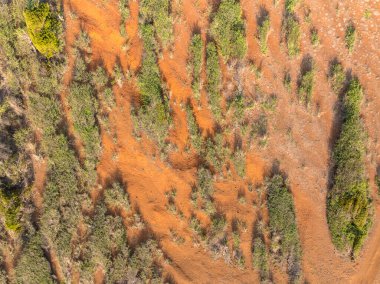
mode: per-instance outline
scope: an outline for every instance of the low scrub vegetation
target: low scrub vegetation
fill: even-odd
[[[304,104],[307,106],[310,106],[312,98],[314,86],[314,63],[312,59],[310,58],[306,58],[303,60],[303,64],[299,80],[298,85],[298,92],[299,100]]]
[[[171,4],[169,0],[141,0],[140,3],[140,13],[142,17],[145,24],[153,23],[154,29],[158,37],[161,41],[164,46],[168,45],[172,41],[173,33],[173,20],[171,14],[170,15]]]
[[[40,3],[36,2],[39,4],[31,4],[24,12],[25,21],[27,28],[28,33],[31,40],[36,49],[48,58],[52,57],[60,51],[62,45],[59,38],[60,33],[62,28],[60,23],[56,15],[51,11],[48,3]]]
[[[285,10],[287,13],[291,13],[294,12],[295,8],[299,1],[300,0],[285,0]]]
[[[349,252],[354,259],[357,256],[367,235],[372,222],[372,207],[369,195],[369,187],[366,174],[365,159],[366,150],[365,147],[365,135],[360,114],[360,108],[363,97],[363,91],[358,79],[352,79],[350,83],[343,99],[343,114],[344,118],[342,128],[340,134],[333,151],[333,158],[334,168],[333,185],[328,195],[327,204],[327,217],[333,243],[341,251]]]
[[[300,37],[301,33],[300,26],[299,22],[294,14],[286,14],[283,24],[283,32],[289,56],[293,57],[297,56],[300,52],[301,46],[300,48],[301,42]]]
[[[247,49],[245,34],[245,27],[244,22],[242,17],[242,13],[239,1],[233,0],[222,0],[212,20],[211,27],[211,34],[214,38],[217,44],[221,51],[221,53],[225,60],[236,58],[240,59],[244,57]]]
[[[201,36],[200,34],[194,34],[191,41],[189,55],[189,65],[191,70],[190,71],[192,75],[192,89],[196,99],[200,99],[201,78],[201,74],[203,57],[203,45],[202,41]]]
[[[342,65],[338,62],[333,61],[330,65],[329,79],[330,81],[331,87],[335,94],[340,95],[343,89],[344,85],[346,81],[346,76]]]
[[[356,30],[355,26],[352,23],[347,26],[345,36],[345,41],[346,47],[351,53],[354,49],[356,40]]]
[[[263,54],[266,54],[268,50],[267,43],[268,34],[270,29],[270,19],[268,14],[267,11],[259,21],[258,26],[257,37],[259,41],[259,43],[260,49]]]
[[[275,175],[266,181],[268,198],[267,203],[269,214],[269,226],[271,238],[271,250],[276,260],[286,265],[288,274],[291,282],[299,280],[301,276],[301,249],[297,226],[292,194],[289,190],[285,180],[281,175]]]
[[[142,37],[144,45],[144,49],[145,53],[140,71],[138,75],[138,84],[141,96],[141,105],[137,110],[135,122],[135,127],[147,133],[152,139],[158,143],[160,149],[163,149],[165,145],[165,138],[168,134],[168,130],[171,124],[171,119],[169,107],[169,100],[165,90],[162,86],[161,75],[157,62],[156,47],[156,43],[154,35],[154,27],[150,24],[144,24],[141,28]]]
[[[213,114],[217,122],[221,119],[222,115],[220,103],[221,103],[221,95],[220,91],[221,77],[221,73],[219,65],[219,61],[217,49],[215,44],[211,42],[207,44],[206,53],[206,69],[207,79],[206,88],[208,95],[210,107]]]

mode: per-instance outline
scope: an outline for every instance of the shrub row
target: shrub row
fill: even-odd
[[[366,174],[365,161],[365,135],[360,115],[360,110],[363,94],[362,87],[357,79],[352,79],[343,100],[343,110],[344,120],[340,134],[333,151],[334,172],[333,185],[328,194],[327,205],[327,217],[333,243],[340,251],[348,251],[354,259],[358,254],[368,233],[372,220],[372,207],[369,195],[369,187]]]

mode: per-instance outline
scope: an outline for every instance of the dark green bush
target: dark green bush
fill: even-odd
[[[285,9],[287,13],[291,13],[294,12],[295,7],[299,1],[300,0],[285,0]]]
[[[269,265],[267,248],[262,238],[260,237],[256,237],[253,242],[252,252],[253,264],[254,267],[259,270],[261,282],[269,279]]]
[[[228,60],[234,58],[242,58],[245,56],[247,48],[245,33],[244,21],[243,21],[241,8],[239,2],[234,0],[222,0],[212,20],[211,27],[211,34],[214,38],[225,60]]]
[[[327,205],[327,217],[333,243],[340,251],[349,251],[354,259],[357,256],[367,235],[372,222],[372,207],[369,195],[369,187],[366,174],[365,159],[366,152],[365,145],[365,135],[360,115],[360,107],[363,95],[362,87],[357,79],[353,79],[350,83],[343,100],[343,109],[344,119],[341,132],[333,151],[333,160],[335,167],[332,187],[328,194]]]
[[[189,136],[191,144],[197,152],[198,154],[202,152],[204,142],[202,136],[201,132],[196,121],[192,108],[188,105],[187,105],[186,109],[186,113],[188,126]]]
[[[61,49],[61,44],[59,38],[59,34],[61,30],[60,22],[59,22],[57,17],[54,13],[50,11],[50,7],[48,3],[40,3],[32,7],[28,8],[24,11],[24,15],[28,33],[34,46],[39,51],[45,56],[49,58],[53,56],[58,53]]]
[[[271,249],[275,257],[279,260],[287,262],[287,270],[290,278],[293,280],[299,279],[301,272],[300,261],[301,263],[301,249],[297,226],[292,194],[289,190],[282,175],[274,175],[272,178],[268,179],[266,183],[268,194],[267,204],[269,212],[269,226],[271,237]]]

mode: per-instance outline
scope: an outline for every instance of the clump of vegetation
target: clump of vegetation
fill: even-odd
[[[356,40],[356,29],[355,27],[352,23],[347,26],[345,36],[345,40],[346,48],[350,51],[348,52],[352,52],[354,49],[355,44]]]
[[[45,252],[43,249],[43,237],[40,233],[36,232],[34,234],[27,237],[26,245],[20,257],[15,268],[16,283],[45,283],[50,284],[56,283],[53,279],[50,264],[45,256]]]
[[[366,174],[365,161],[365,135],[360,115],[360,106],[362,101],[363,93],[362,87],[357,79],[352,79],[343,100],[343,109],[344,119],[341,132],[333,151],[333,160],[335,167],[333,181],[333,185],[328,195],[327,204],[327,217],[333,243],[341,251],[349,251],[354,259],[357,256],[367,235],[372,222],[371,219],[371,201],[369,195],[369,187]]]
[[[375,182],[378,189],[378,193],[380,196],[380,174],[378,173],[375,178]]]
[[[235,0],[222,0],[214,17],[211,24],[211,34],[214,38],[225,60],[236,58],[240,59],[244,57],[247,49],[247,46],[245,36],[245,32],[244,21],[243,21],[241,8],[239,2]]]
[[[153,23],[154,29],[158,37],[161,41],[164,46],[168,45],[172,41],[173,31],[173,20],[170,14],[170,0],[141,0],[140,3],[140,12],[145,24]],[[152,33],[152,40],[154,36]]]
[[[59,37],[61,30],[62,29],[57,17],[50,9],[49,3],[43,3],[41,2],[25,9],[24,14],[25,21],[30,39],[38,51],[48,58],[50,58],[56,54],[61,50],[61,45]]]
[[[88,167],[95,168],[100,152],[101,147],[100,144],[100,139],[99,128],[97,124],[96,117],[98,110],[98,103],[90,77],[85,62],[80,56],[76,61],[74,73],[74,79],[70,87],[70,92],[68,98],[69,103],[71,108],[71,112],[73,120],[74,128],[80,139],[84,143],[86,158],[86,163]]]
[[[163,149],[165,145],[165,138],[168,134],[168,130],[171,124],[171,119],[169,107],[169,101],[164,88],[163,90],[159,68],[157,64],[156,46],[156,42],[154,38],[154,27],[150,24],[144,24],[141,29],[142,37],[144,45],[144,49],[145,53],[140,71],[138,75],[138,84],[141,95],[141,106],[137,111],[137,118],[134,125],[146,132],[153,140],[157,141],[160,148]]]
[[[129,0],[119,0],[119,9],[121,17],[120,28],[120,32],[122,36],[125,36],[126,34],[126,27],[125,27],[127,19],[128,19],[130,14],[128,4],[129,6]]]
[[[204,141],[203,140],[202,135],[195,118],[192,108],[188,105],[186,107],[186,112],[188,127],[190,141],[192,146],[194,147],[198,154],[200,154],[203,148]]]
[[[257,36],[259,41],[260,49],[263,54],[266,54],[268,50],[267,43],[268,33],[270,29],[270,19],[268,13],[266,13],[260,21],[258,25],[258,27]]]
[[[342,90],[343,90],[344,84],[346,80],[346,76],[342,65],[338,62],[332,62],[331,66],[330,67],[330,72],[329,76],[331,87],[335,93],[339,95]]]
[[[313,93],[314,83],[314,70],[313,63],[311,60],[310,66],[304,70],[302,72],[300,76],[298,90],[299,100],[307,106],[309,106],[310,105]]]
[[[286,0],[285,3],[285,9],[287,13],[291,13],[295,11],[294,10],[296,6],[299,1],[300,0]]]
[[[206,86],[208,94],[210,106],[213,114],[218,122],[222,116],[220,104],[221,96],[219,88],[221,83],[221,73],[219,65],[219,60],[217,50],[215,44],[211,42],[211,43],[207,44],[206,53],[206,64],[207,84]]]
[[[260,275],[260,279],[263,283],[264,282],[268,280],[270,275],[268,250],[263,237],[262,230],[256,224],[256,236],[253,240],[252,251],[252,262],[254,267],[259,270]]]
[[[316,28],[312,28],[310,31],[310,38],[311,44],[315,47],[317,47],[318,46],[320,42],[318,34],[318,30]]]
[[[114,182],[111,187],[107,188],[106,189],[104,193],[104,200],[107,205],[111,205],[126,209],[126,210],[130,210],[131,205],[130,205],[128,193],[127,192],[122,184],[118,182]]]
[[[286,71],[284,74],[283,82],[285,89],[289,92],[291,92],[291,76],[289,71]]]
[[[200,93],[201,81],[200,80],[202,64],[202,56],[203,58],[202,49],[203,51],[202,45],[203,47],[201,36],[200,34],[194,34],[191,41],[189,54],[189,66],[191,67],[192,79],[192,89],[197,100],[198,98],[198,101],[200,97]]]
[[[286,43],[289,57],[294,57],[298,55],[300,52],[300,25],[295,15],[293,14],[287,14],[285,17],[283,25],[284,36]]]
[[[81,276],[86,280],[90,282],[97,267],[101,266],[105,273],[105,279],[107,283],[117,283],[130,281],[135,282],[152,282],[154,283],[162,281],[162,269],[157,263],[161,257],[161,253],[157,246],[156,242],[149,237],[146,241],[138,243],[134,249],[130,249],[127,237],[127,233],[122,218],[118,216],[111,215],[102,199],[96,207],[93,218],[87,218],[88,231],[85,243],[77,247],[78,260],[80,264],[81,272]]]
[[[275,175],[266,182],[268,198],[267,204],[269,212],[269,226],[271,238],[271,250],[277,260],[287,264],[287,270],[292,282],[301,277],[301,249],[300,244],[292,195],[287,186],[284,179],[281,175]]]

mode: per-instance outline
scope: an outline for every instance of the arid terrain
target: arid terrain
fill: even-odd
[[[26,103],[22,110],[34,134],[27,152],[31,159],[32,176],[28,180],[29,193],[24,195],[22,213],[32,217],[21,217],[21,229],[15,232],[4,229],[1,237],[4,273],[4,281],[11,283],[154,283],[309,283],[380,283],[380,190],[377,183],[380,158],[380,1],[301,0],[295,2],[294,14],[299,24],[299,51],[293,56],[289,55],[283,24],[287,16],[284,0],[267,1],[245,0],[235,1],[240,8],[247,50],[241,58],[225,57],[214,32],[213,21],[222,0],[169,0],[169,15],[172,26],[167,43],[161,38],[159,20],[140,8],[150,0],[62,0],[56,9],[61,12],[63,46],[60,53],[65,59],[55,100],[59,107],[62,122],[58,124],[56,133],[63,133],[72,154],[73,173],[86,178],[67,201],[62,201],[62,193],[47,198],[52,179],[49,175],[57,166],[44,141],[47,129],[39,127],[28,105],[33,105],[32,92],[37,94],[39,89],[27,90],[33,83],[24,85],[21,93]],[[360,115],[365,135],[364,165],[368,184],[372,223],[359,253],[352,258],[352,252],[337,249],[332,240],[326,213],[328,193],[334,183],[334,165],[332,153],[343,126],[342,97],[331,88],[331,64],[337,60],[347,76],[346,82],[356,77],[364,90]],[[113,281],[116,272],[104,264],[115,261],[115,249],[111,245],[110,260],[105,261],[105,251],[99,259],[84,261],[90,228],[95,228],[96,207],[103,199],[111,216],[119,216],[131,251],[153,238],[161,255],[151,263],[159,267],[160,280],[142,277],[140,273]],[[298,274],[294,277],[290,259],[296,254],[295,246],[286,260],[276,257],[275,240],[271,222],[272,211],[268,200],[268,181],[274,173],[281,173],[293,200],[296,230],[300,251]],[[159,115],[146,125],[148,112],[157,113],[162,109],[154,108],[141,115],[143,65],[150,54],[142,30],[143,23],[155,27],[157,40],[153,43],[162,90],[169,109],[170,125],[159,132],[149,131],[159,123]],[[30,234],[25,231],[41,232],[43,255],[53,280],[29,276],[17,277]],[[103,86],[93,83],[96,135],[87,128],[86,136],[81,136],[78,126],[82,121],[75,116],[90,110],[79,105],[88,102],[87,98],[74,96],[73,85],[92,81],[98,65],[104,69],[107,79]],[[49,203],[78,204],[76,211],[64,211],[61,206],[55,210],[64,217],[77,215],[70,238],[70,252],[60,252],[60,240],[46,233],[57,224],[46,214]],[[221,119],[210,106],[211,98],[207,43],[216,42],[220,76],[219,84]],[[199,93],[195,92],[190,48],[194,34],[199,34],[202,42]],[[308,62],[312,62],[312,96],[306,104],[300,99],[303,71]],[[263,273],[255,261],[254,241],[259,225],[268,267]],[[243,123],[236,122],[231,101],[237,92],[250,99],[245,104]],[[214,141],[213,147],[197,150],[189,122],[190,112],[202,141]],[[128,198],[126,208],[119,196],[110,203],[106,193],[119,182]],[[263,13],[270,19],[270,27],[265,35],[266,49],[263,53],[258,32]],[[215,216],[223,216],[223,245],[213,242],[221,232],[212,233]],[[355,45],[351,52],[347,46],[347,25],[355,25]],[[211,183],[212,191],[204,197],[200,180],[200,168],[206,172],[204,183]],[[83,58],[89,79],[78,73],[78,58]],[[243,153],[242,175],[235,160],[236,153]],[[108,85],[114,101],[109,105],[103,87]],[[256,129],[254,124],[259,128],[252,137],[244,134],[244,127]],[[216,147],[218,133],[224,137],[222,150]],[[126,4],[127,16],[121,16],[121,2]],[[8,73],[3,72],[0,78],[6,87]],[[315,29],[318,39],[314,42],[309,38]],[[191,199],[197,187],[200,198]],[[87,252],[98,256],[90,244]],[[211,163],[219,156],[220,167]],[[86,270],[92,260],[95,270]],[[67,227],[57,230],[71,232]]]

